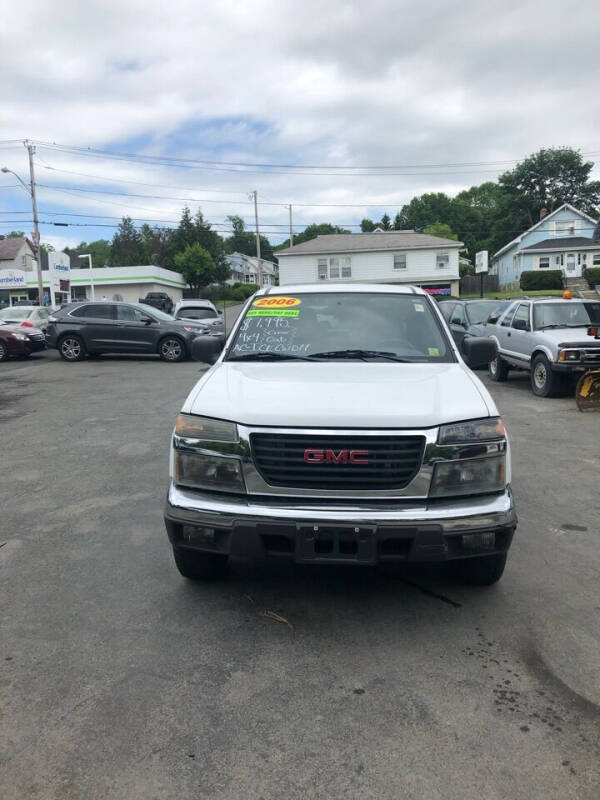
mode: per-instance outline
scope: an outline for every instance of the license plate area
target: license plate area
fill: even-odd
[[[376,527],[367,525],[354,526],[331,524],[324,525],[318,524],[297,524],[297,541],[296,560],[302,562],[334,562],[343,563],[347,562],[369,564],[375,564],[377,552],[376,535]]]

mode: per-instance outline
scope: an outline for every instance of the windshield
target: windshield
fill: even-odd
[[[0,319],[13,321],[18,320],[23,320],[28,318],[32,312],[31,308],[22,307],[20,308],[16,307],[11,308],[7,308],[0,311]]]
[[[270,295],[257,298],[248,309],[228,351],[228,358],[263,359],[271,354],[273,358],[300,358],[315,357],[331,360],[342,358],[354,358],[362,360],[397,358],[401,360],[424,362],[454,361],[454,357],[443,332],[437,316],[432,311],[429,299],[420,295],[388,293],[298,293],[293,296],[280,296]]]
[[[494,310],[498,307],[498,303],[495,301],[480,301],[466,304],[466,310],[467,316],[470,324],[481,324],[487,320]]]
[[[215,318],[217,315],[213,309],[206,307],[184,307],[177,312],[176,317],[178,319],[186,318],[189,319],[200,319]]]
[[[585,302],[570,301],[561,303],[539,303],[534,305],[534,327],[538,329],[549,327],[584,327],[591,324],[596,325],[600,324],[600,302]]]
[[[158,309],[141,304],[137,304],[137,308],[141,310],[145,314],[154,318],[165,321],[173,321],[175,318],[171,315],[165,312]]]

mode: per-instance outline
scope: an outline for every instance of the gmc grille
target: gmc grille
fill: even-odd
[[[271,486],[326,490],[365,490],[404,489],[420,470],[425,444],[425,436],[359,435],[315,435],[254,433],[250,435],[252,453],[255,465],[264,480]],[[337,453],[341,451],[368,451],[368,463],[305,463],[304,458],[305,450],[331,450]]]

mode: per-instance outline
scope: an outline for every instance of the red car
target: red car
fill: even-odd
[[[0,362],[6,360],[9,356],[26,357],[32,353],[40,351],[45,349],[46,345],[44,333],[39,328],[25,328],[17,324],[8,324],[0,321]]]

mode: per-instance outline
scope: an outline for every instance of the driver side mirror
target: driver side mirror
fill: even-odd
[[[529,330],[529,326],[526,320],[520,319],[518,319],[513,322],[512,328],[516,330],[526,331]]]
[[[451,324],[456,325],[463,327],[466,327],[466,323],[464,321],[457,317],[456,317],[451,320]]]
[[[197,361],[210,364],[214,364],[217,360],[224,347],[225,341],[225,335],[216,336],[208,334],[199,334],[193,341],[191,346],[192,358]]]
[[[141,320],[144,324],[148,325],[152,323],[154,321],[153,318],[147,315],[143,315],[141,318]]]
[[[485,366],[495,359],[497,354],[497,348],[496,343],[492,339],[484,337],[467,337],[463,340],[462,349],[464,359],[469,367],[472,369],[479,367]]]

